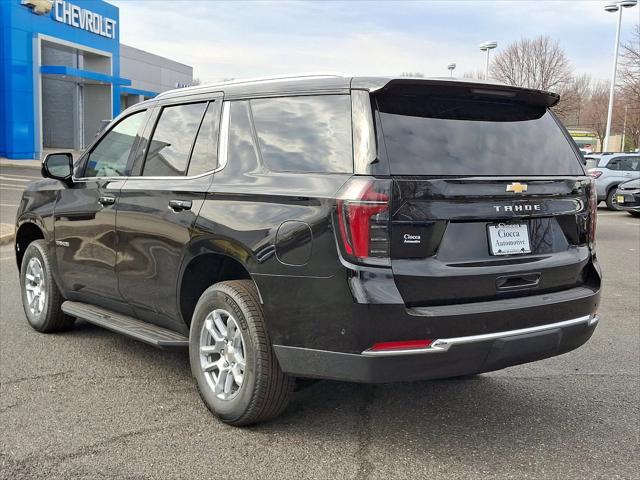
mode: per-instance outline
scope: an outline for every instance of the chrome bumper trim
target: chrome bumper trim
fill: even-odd
[[[589,315],[555,323],[520,329],[493,333],[434,340],[428,348],[397,350],[375,351],[367,350],[363,351],[361,355],[368,356],[393,356],[436,353],[440,353],[447,352],[452,346],[465,344],[482,342],[504,338],[519,335],[539,332],[586,323],[590,327],[596,324],[599,320],[598,315]]]

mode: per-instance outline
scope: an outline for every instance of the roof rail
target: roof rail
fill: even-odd
[[[298,74],[274,76],[256,77],[253,78],[232,80],[225,82],[211,83],[166,91],[159,94],[154,98],[160,98],[170,93],[175,93],[176,91],[185,92],[196,92],[201,90],[233,85],[240,84],[252,84],[280,80],[289,80],[309,78],[341,78],[346,76],[346,75],[335,73],[311,73],[307,74]]]

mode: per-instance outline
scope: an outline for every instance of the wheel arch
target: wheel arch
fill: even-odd
[[[177,287],[178,308],[183,321],[188,328],[190,326],[192,314],[200,297],[205,290],[212,285],[222,281],[247,279],[252,280],[262,304],[262,299],[256,283],[247,269],[246,264],[238,258],[212,250],[204,250],[193,256],[185,263],[181,271]]]
[[[47,236],[43,227],[35,218],[30,218],[18,223],[16,231],[14,245],[16,256],[17,267],[20,268],[24,254],[29,244],[36,240],[42,239],[47,240]]]

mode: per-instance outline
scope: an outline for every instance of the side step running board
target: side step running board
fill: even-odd
[[[61,307],[63,312],[71,316],[76,317],[109,330],[119,333],[160,348],[175,347],[188,347],[188,338],[181,334],[162,327],[151,324],[129,316],[121,314],[99,307],[83,303],[72,301],[65,301]]]

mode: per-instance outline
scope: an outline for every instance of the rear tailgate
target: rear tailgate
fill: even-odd
[[[588,244],[589,189],[591,180],[578,178],[509,180],[484,178],[434,179],[401,178],[394,178],[394,202],[391,223],[391,263],[397,286],[407,306],[420,306],[462,303],[554,291],[585,283],[590,255]],[[495,228],[500,239],[500,227],[517,225],[517,232],[526,236],[518,247],[515,253],[500,252],[500,244],[491,245],[490,228]],[[516,196],[506,192],[507,186],[517,183],[527,185],[527,194]]]
[[[444,305],[536,294],[569,288],[588,282],[591,262],[590,228],[593,224],[595,205],[591,199],[592,183],[581,167],[578,150],[548,108],[548,96],[527,91],[525,96],[495,87],[491,89],[455,85],[448,87],[391,85],[373,96],[393,184],[391,212],[391,264],[397,286],[406,304],[410,306]]]

